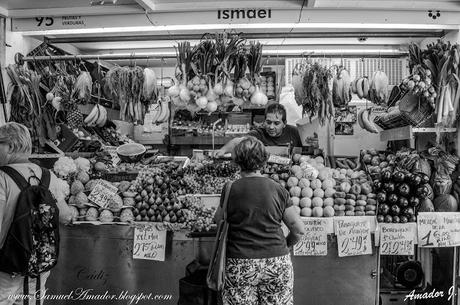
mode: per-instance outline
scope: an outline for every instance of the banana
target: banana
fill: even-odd
[[[87,116],[84,120],[84,123],[89,126],[90,126],[90,123],[96,118],[98,111],[97,105],[95,105]]]
[[[162,110],[157,122],[159,123],[163,123],[167,121],[169,118],[169,106],[167,101],[162,101]]]
[[[357,80],[356,85],[357,94],[360,99],[362,99],[364,97],[363,88],[363,80],[365,79],[361,78]]]
[[[366,76],[365,78],[364,76],[362,84],[363,96],[365,98],[367,98],[369,94],[369,90],[370,86],[369,80]]]
[[[101,127],[103,127],[105,125],[107,118],[107,111],[104,106],[98,105],[100,113],[100,115],[96,122],[95,121],[96,126]]]
[[[161,105],[163,104],[159,103],[158,104],[158,105],[154,114],[152,118],[152,123],[155,124],[156,124],[160,115],[161,111]]]
[[[374,123],[369,120],[370,116],[370,110],[366,109],[366,110],[362,115],[363,122],[364,128],[368,131],[372,133],[378,133],[378,130],[374,124]]]
[[[351,82],[351,85],[352,93],[357,94],[357,83],[358,79],[355,79],[355,80]]]
[[[364,128],[363,120],[362,116],[366,109],[364,108],[363,108],[358,112],[357,116],[357,120],[359,125],[363,130]]]

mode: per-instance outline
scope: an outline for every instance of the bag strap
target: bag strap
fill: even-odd
[[[38,291],[39,292],[39,296],[36,299],[36,305],[41,305],[41,299],[42,295],[41,286],[41,274],[38,274],[38,276],[36,280],[36,286],[35,295]]]
[[[1,168],[0,166],[0,170],[6,173],[16,184],[19,188],[21,190],[22,190],[29,186],[29,184],[28,182],[18,171],[11,167],[7,166],[2,166]]]
[[[23,287],[23,294],[25,297],[23,301],[23,305],[28,305],[29,303],[29,280],[28,276],[24,276]]]
[[[231,188],[233,182],[231,181],[230,181],[226,184],[225,195],[222,208],[223,210],[223,220],[226,221],[227,219],[227,209],[229,196]]]
[[[49,188],[51,175],[49,170],[45,168],[41,168],[42,170],[42,175],[40,181],[40,185],[47,189]]]

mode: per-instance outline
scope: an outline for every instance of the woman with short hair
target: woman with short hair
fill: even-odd
[[[289,194],[286,189],[274,181],[263,176],[260,171],[266,163],[269,156],[262,142],[253,137],[246,137],[235,147],[233,156],[234,160],[241,168],[241,178],[237,180],[231,185],[227,206],[227,218],[229,225],[227,245],[226,276],[223,294],[223,303],[229,305],[245,304],[288,305],[293,305],[293,269],[290,257],[289,248],[298,242],[305,231],[300,217],[292,205]],[[221,203],[216,213],[216,220],[221,219],[223,214],[222,208],[225,191],[225,187],[221,195]],[[284,222],[290,231],[286,238],[283,233],[282,222]]]
[[[10,122],[0,126],[0,167],[8,165],[21,174],[31,184],[38,184],[37,179],[29,179],[34,176],[40,179],[42,175],[42,171],[41,167],[29,161],[32,150],[32,144],[29,131],[26,126],[14,122]],[[7,234],[14,217],[18,197],[21,191],[11,177],[4,172],[0,170],[0,249],[3,247]],[[10,274],[0,271],[0,305],[22,304],[22,299],[19,297],[23,294],[24,276],[19,275],[13,276]],[[57,177],[50,171],[50,185],[49,189],[57,201],[56,204],[59,210],[59,218],[62,223],[70,223],[72,216],[71,210],[65,201],[65,195],[62,194],[63,190]],[[36,286],[36,279],[29,278],[29,294],[33,303],[35,303],[34,299]],[[40,282],[41,284],[40,291],[42,297],[45,292],[45,284],[50,272],[48,271],[40,274]]]

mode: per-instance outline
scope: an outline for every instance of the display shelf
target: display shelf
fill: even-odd
[[[445,133],[452,133],[458,130],[455,128],[420,128],[414,127],[409,125],[409,126],[400,127],[381,131],[380,134],[380,141],[409,140],[414,138],[415,134],[420,133],[434,133],[438,132]]]
[[[208,135],[204,136],[192,136],[170,137],[170,144],[173,145],[212,145],[212,136]],[[229,141],[235,137],[229,136],[216,136],[214,140],[214,144],[217,145],[223,145],[227,143]],[[242,134],[237,135],[242,137]]]

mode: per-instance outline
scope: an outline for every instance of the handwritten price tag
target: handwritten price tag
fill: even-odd
[[[88,197],[88,200],[101,207],[104,208],[108,206],[110,201],[115,194],[116,194],[118,189],[110,183],[107,181],[100,179],[99,179],[97,183],[91,192]]]
[[[350,217],[350,219],[335,219],[335,228],[337,237],[338,249],[338,256],[341,257],[350,256],[365,255],[372,254],[371,242],[370,225],[369,221],[365,219]]]
[[[154,224],[144,224],[142,225],[136,225],[134,232],[133,247],[133,259],[140,259],[161,261],[165,261],[166,236],[167,230],[158,230]]]
[[[116,152],[117,148],[116,146],[105,146],[104,145],[103,150],[110,154],[112,161],[113,166],[117,166],[121,161],[121,160]]]
[[[379,224],[380,230],[380,253],[383,255],[414,255],[414,244],[416,233],[416,228],[414,223],[404,223],[400,224],[384,223]]]
[[[294,247],[294,255],[299,256],[323,256],[327,255],[327,220],[323,218],[311,218],[307,219],[302,219],[305,227],[306,233],[298,243]]]
[[[424,213],[419,213],[417,219],[418,243],[420,247],[452,247],[460,245],[460,213],[444,212],[422,212]]]

